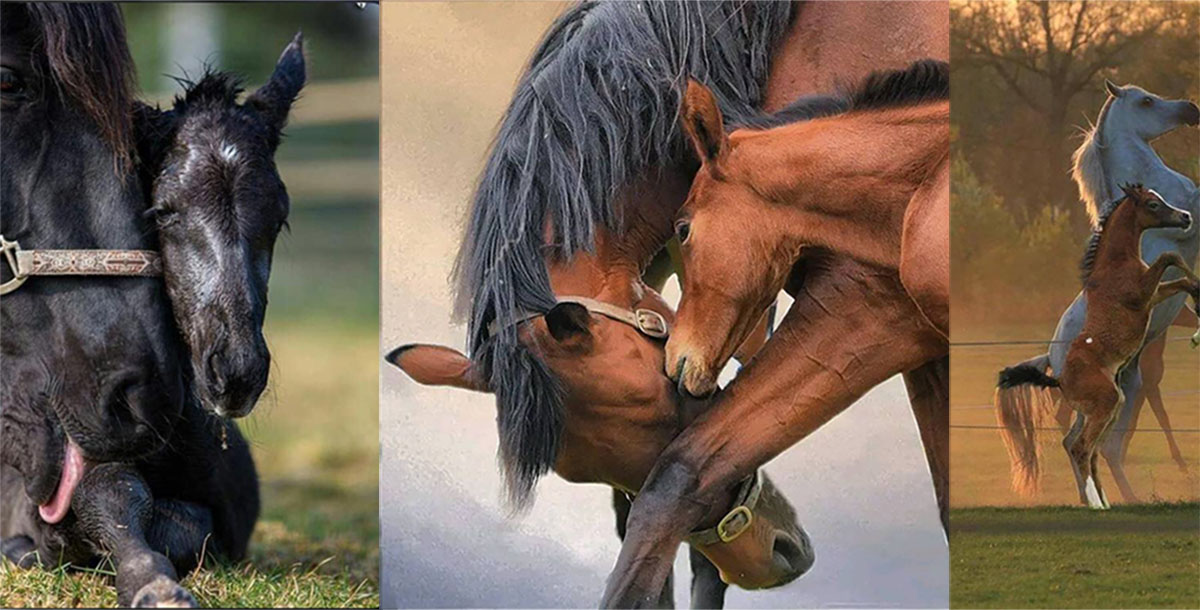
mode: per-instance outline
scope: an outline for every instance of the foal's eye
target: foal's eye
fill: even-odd
[[[23,79],[12,69],[5,67],[0,67],[0,93],[7,95],[14,95],[22,93],[25,89],[25,85]]]
[[[147,210],[146,215],[153,218],[159,227],[164,227],[173,223],[177,218],[177,213],[172,209],[154,207]]]
[[[690,236],[690,223],[682,220],[676,223],[675,229],[678,240],[681,244],[685,243]]]
[[[1148,209],[1152,211],[1157,211],[1159,208],[1159,202],[1156,200],[1151,200],[1148,205]]]
[[[1144,107],[1151,107],[1154,103],[1153,98],[1146,97],[1141,100],[1140,104]]]

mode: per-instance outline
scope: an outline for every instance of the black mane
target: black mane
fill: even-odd
[[[23,9],[31,27],[41,33],[32,54],[36,61],[44,62],[39,68],[52,78],[60,94],[83,110],[98,126],[102,135],[115,152],[120,168],[132,168],[132,149],[133,145],[131,108],[134,97],[135,69],[126,41],[123,17],[115,4],[103,3],[29,3],[19,5],[6,3],[5,9]],[[5,10],[5,21],[15,14]]]
[[[222,107],[227,107],[236,103],[237,99],[244,90],[244,81],[240,76],[206,67],[200,79],[194,81],[184,77],[178,77],[174,79],[184,90],[183,94],[176,96],[174,102],[174,109],[181,114],[185,114],[189,107],[201,105],[216,105]]]
[[[1081,280],[1086,287],[1092,273],[1103,235],[1112,217],[1121,204],[1144,191],[1143,184],[1122,185],[1123,195],[1105,208],[1096,223],[1096,228],[1091,234],[1083,257],[1080,264]]]
[[[546,255],[566,257],[592,248],[597,227],[621,228],[613,194],[647,169],[686,163],[689,156],[679,132],[677,116],[683,88],[689,75],[712,87],[729,122],[737,123],[759,114],[772,54],[792,22],[792,3],[583,2],[572,6],[554,22],[539,45],[519,83],[501,125],[475,193],[461,249],[455,265],[456,313],[468,321],[468,347],[475,362],[497,395],[501,461],[513,506],[526,505],[538,477],[550,470],[557,452],[562,427],[563,393],[547,366],[518,342],[515,327],[507,325],[489,341],[487,325],[521,311],[547,312],[555,303],[544,262]],[[555,231],[549,247],[543,243],[545,221],[551,221]]]
[[[950,87],[949,66],[946,62],[927,59],[915,62],[906,69],[874,72],[855,87],[838,94],[806,96],[771,114],[759,115],[738,123],[736,127],[755,129],[768,129],[788,124],[862,110],[876,110],[914,105],[936,100],[948,100]]]

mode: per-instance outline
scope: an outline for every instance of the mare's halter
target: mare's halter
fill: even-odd
[[[161,257],[157,252],[145,250],[106,250],[100,249],[44,250],[22,250],[17,241],[9,241],[0,234],[0,250],[6,263],[13,275],[12,279],[0,284],[0,295],[8,294],[19,288],[30,276],[118,276],[157,277],[162,275]]]
[[[740,536],[753,522],[754,512],[762,490],[762,473],[757,471],[740,484],[734,500],[734,506],[714,527],[690,533],[685,540],[690,544],[704,546],[731,542]],[[593,314],[604,316],[633,327],[645,336],[656,339],[667,339],[670,332],[669,324],[659,312],[644,308],[626,309],[588,297],[576,296],[561,296],[556,299],[557,303],[573,303],[583,307]],[[489,336],[494,337],[504,328],[518,325],[546,314],[538,312],[523,311],[505,320],[496,320],[488,325]],[[635,494],[626,492],[631,502]]]
[[[665,318],[658,312],[650,309],[640,308],[632,310],[623,308],[588,297],[576,296],[563,296],[556,299],[557,303],[573,303],[583,307],[593,314],[601,315],[625,324],[629,325],[648,337],[656,339],[665,339],[669,336],[670,328]],[[518,325],[546,314],[544,312],[520,312],[506,320],[495,320],[488,325],[489,336],[496,336],[502,328]]]

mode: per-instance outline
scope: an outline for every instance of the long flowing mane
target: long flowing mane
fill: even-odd
[[[1072,155],[1072,177],[1078,186],[1082,200],[1086,207],[1094,229],[1099,229],[1102,225],[1101,220],[1112,209],[1104,206],[1114,206],[1118,201],[1111,201],[1112,195],[1109,191],[1103,164],[1103,151],[1106,146],[1103,131],[1106,119],[1114,100],[1110,95],[1103,106],[1095,124],[1085,131],[1084,140]]]
[[[682,89],[689,75],[712,86],[729,121],[736,123],[756,114],[762,102],[772,54],[792,20],[792,3],[679,2],[584,2],[573,6],[555,21],[534,53],[502,121],[477,189],[455,267],[456,315],[468,321],[468,346],[477,366],[497,395],[501,458],[511,502],[517,509],[527,504],[537,478],[549,470],[556,457],[562,425],[562,388],[543,362],[518,342],[515,328],[506,327],[489,340],[487,325],[521,311],[546,312],[555,304],[545,265],[546,255],[564,257],[592,248],[597,227],[620,230],[621,220],[613,202],[616,191],[647,170],[683,162],[686,154],[676,121]],[[549,245],[544,243],[546,222],[554,229]]]
[[[85,112],[97,125],[102,136],[114,151],[120,168],[132,168],[132,119],[135,72],[126,39],[123,17],[115,4],[103,3],[31,3],[5,8],[5,21],[15,16],[8,9],[25,11],[29,25],[37,34],[32,52],[36,69],[43,71],[53,82],[59,94]]]

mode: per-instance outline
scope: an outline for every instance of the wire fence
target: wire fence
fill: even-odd
[[[1068,340],[1025,340],[1003,341],[984,341],[962,342],[951,342],[950,347],[992,347],[1013,346],[1046,345],[1070,343],[1073,339]],[[1191,337],[1176,337],[1167,339],[1166,342],[1173,342],[1190,341]]]

